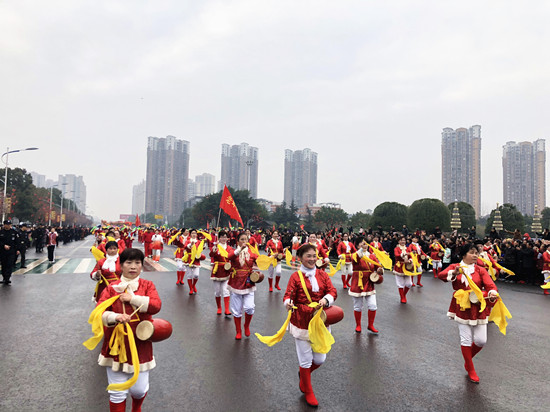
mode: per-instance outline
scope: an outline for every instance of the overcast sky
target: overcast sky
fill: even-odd
[[[509,140],[522,141],[550,138],[549,104],[550,94],[550,1],[343,1],[257,0],[225,1],[5,0],[0,3],[0,150],[37,146],[39,151],[10,155],[10,167],[21,167],[56,179],[59,174],[82,175],[87,187],[88,213],[111,220],[131,211],[132,187],[145,178],[147,137],[172,135],[191,142],[190,179],[207,171],[220,179],[221,144],[248,143],[259,148],[259,197],[283,201],[284,150],[310,148],[319,153],[318,202],[339,202],[348,213],[372,209],[384,200],[409,204],[422,197],[441,198],[441,129],[482,125],[482,211],[487,214],[502,198],[502,146]]]

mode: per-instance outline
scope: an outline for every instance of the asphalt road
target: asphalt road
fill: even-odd
[[[550,338],[550,300],[540,288],[498,283],[501,295],[512,314],[507,335],[503,336],[495,325],[489,325],[487,347],[473,360],[482,383],[475,385],[467,380],[460,351],[457,325],[445,317],[452,293],[450,285],[434,279],[430,273],[423,277],[424,288],[410,290],[408,305],[400,304],[393,275],[386,274],[384,283],[377,287],[378,310],[375,324],[381,334],[355,333],[351,298],[342,290],[339,273],[333,279],[339,293],[336,303],[345,310],[345,319],[333,327],[335,343],[324,365],[313,373],[313,386],[322,411],[548,411],[549,346]],[[189,297],[187,287],[176,287],[176,272],[146,272],[141,276],[154,281],[164,304],[159,316],[170,321],[175,329],[170,339],[153,345],[157,366],[150,374],[150,390],[143,407],[143,411],[295,411],[310,410],[298,388],[298,365],[293,338],[289,335],[271,349],[252,336],[236,342],[233,320],[216,315],[213,289],[207,269],[201,269],[197,295]],[[88,352],[81,343],[92,335],[87,320],[93,306],[91,299],[94,285],[87,273],[28,273],[13,276],[12,286],[0,285],[0,411],[108,411],[107,379],[104,368],[97,366],[98,349]],[[256,311],[250,330],[266,335],[276,333],[285,318],[281,292],[268,293],[266,281],[256,291]],[[57,254],[75,257],[87,256],[91,239],[60,247]],[[282,282],[285,286],[291,271],[284,270]]]

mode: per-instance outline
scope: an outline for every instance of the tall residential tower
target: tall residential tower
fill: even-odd
[[[546,206],[545,177],[545,139],[539,139],[532,143],[527,141],[518,143],[511,141],[506,143],[503,147],[503,197],[504,203],[510,203],[516,206],[521,213],[533,215],[536,204],[539,212]]]
[[[148,137],[147,160],[145,212],[164,216],[165,221],[179,218],[183,209],[184,202],[187,197],[187,189],[189,170],[190,142],[171,136],[164,138]]]
[[[318,154],[307,147],[306,149],[294,151],[290,150],[285,150],[285,164],[284,187],[284,200],[288,206],[293,202],[299,208],[305,205],[312,205],[317,203],[317,162]]]
[[[249,191],[252,198],[257,198],[258,180],[258,148],[249,146],[246,142],[239,145],[235,145],[231,146],[227,144],[222,144],[221,163],[221,170],[220,191],[226,185],[238,190],[244,189]]]
[[[481,215],[481,125],[475,125],[467,129],[465,128],[459,128],[455,130],[451,128],[444,128],[442,134],[442,201],[446,204],[450,204],[456,200],[468,203],[473,207],[478,217]]]

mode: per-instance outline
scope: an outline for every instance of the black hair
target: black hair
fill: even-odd
[[[460,257],[464,257],[470,250],[475,250],[477,253],[477,248],[475,244],[470,242],[466,242],[465,244],[461,246],[459,251]]]
[[[133,248],[127,248],[120,254],[119,259],[121,266],[125,261],[130,260],[140,260],[143,265],[145,257],[145,256],[143,252],[139,249]]]
[[[297,256],[301,258],[302,256],[310,250],[317,250],[317,248],[313,245],[309,243],[307,243],[303,245],[297,250]]]
[[[228,235],[227,231],[223,230],[220,230],[218,234],[218,238],[222,236],[228,236]]]
[[[117,247],[118,249],[118,243],[115,241],[108,241],[105,245],[105,250],[109,249],[111,247]]]

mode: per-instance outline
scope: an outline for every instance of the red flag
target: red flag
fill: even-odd
[[[224,189],[221,200],[220,204],[220,208],[233,219],[239,221],[244,228],[244,225],[241,217],[235,204],[234,200],[227,187],[224,184]]]
[[[140,218],[139,220],[139,216],[137,213],[136,216],[135,223],[136,227],[141,225]]]
[[[209,227],[209,222],[207,222],[206,224],[206,228],[208,231]]]
[[[274,223],[272,230],[275,231],[276,229],[275,225]]]
[[[304,224],[300,225],[300,227],[303,231],[304,227]]]

